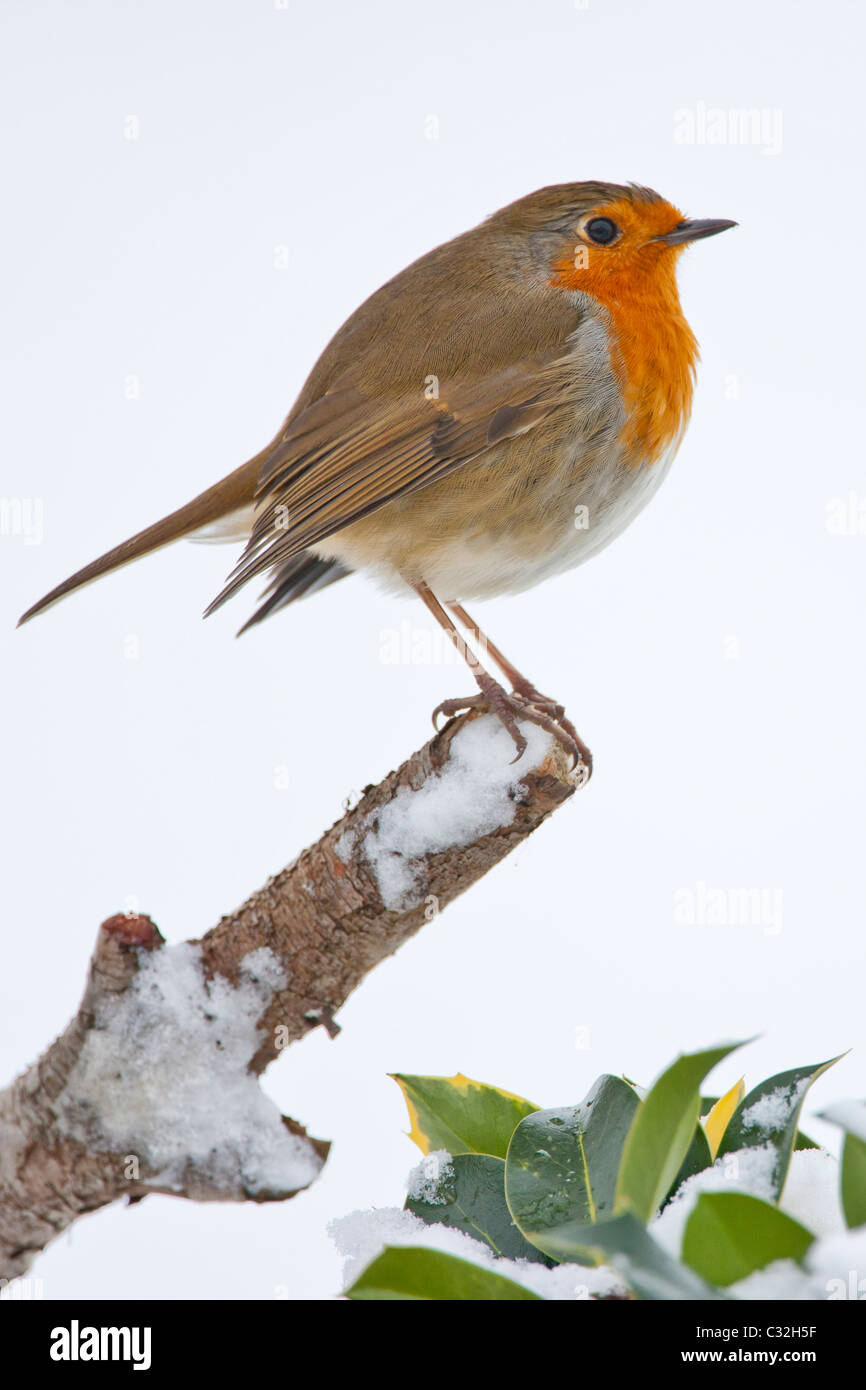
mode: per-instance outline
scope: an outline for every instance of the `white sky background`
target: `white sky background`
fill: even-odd
[[[321,1182],[284,1207],[198,1206],[161,1197],[82,1220],[34,1268],[49,1296],[324,1298],[339,1288],[339,1265],[324,1225],[353,1208],[399,1204],[416,1151],[406,1138],[403,1103],[387,1072],[465,1073],[555,1105],[580,1099],[603,1070],[649,1080],[680,1048],[762,1033],[742,1061],[749,1080],[856,1048],[823,1080],[811,1106],[866,1092],[863,1004],[864,534],[829,534],[828,505],[854,491],[866,508],[862,439],[862,10],[853,4],[610,2],[354,3],[22,3],[3,7],[4,255],[3,496],[43,500],[44,540],[2,535],[4,847],[0,1071],[9,1078],[44,1047],[76,1008],[98,922],[129,905],[150,913],[171,942],[200,934],[331,824],[348,794],[379,778],[427,739],[432,706],[473,686],[455,664],[382,663],[387,630],[430,629],[420,603],[383,597],[357,577],[233,640],[256,590],[203,624],[199,616],[232,563],[235,548],[176,546],[100,582],[15,634],[16,615],[67,573],[221,477],[269,440],[330,335],[366,295],[412,259],[514,198],[550,182],[595,178],[648,182],[695,217],[736,217],[741,228],[685,253],[680,288],[703,355],[692,425],[665,487],[630,530],[592,563],[525,595],[478,607],[496,642],[567,707],[597,756],[594,781],[526,845],[371,976],[343,1010],[337,1043],[318,1031],[268,1072],[266,1086],[285,1110],[336,1144]],[[674,923],[675,893],[703,884],[729,890],[781,892],[781,925],[686,927]],[[781,147],[676,143],[675,111],[699,106],[781,111]],[[716,1079],[730,1085],[742,1066],[732,1059]]]

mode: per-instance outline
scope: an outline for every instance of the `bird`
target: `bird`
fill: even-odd
[[[546,186],[503,207],[472,228],[419,258],[373,293],[343,324],[317,360],[281,428],[265,448],[201,494],[76,572],[29,608],[21,624],[90,581],[183,537],[246,541],[241,556],[206,616],[258,575],[268,579],[261,601],[240,632],[357,571],[365,571],[392,593],[415,592],[465,659],[475,679],[475,693],[440,702],[433,721],[473,708],[492,711],[509,732],[519,758],[527,746],[521,723],[540,725],[570,752],[583,781],[592,773],[592,754],[559,702],[541,693],[472,620],[464,605],[526,590],[591,558],[623,531],[653,496],[668,471],[690,417],[698,355],[697,342],[681,308],[675,271],[684,247],[738,225],[730,219],[690,219],[655,191],[639,184],[583,181]],[[492,663],[509,684],[505,687],[488,668]]]

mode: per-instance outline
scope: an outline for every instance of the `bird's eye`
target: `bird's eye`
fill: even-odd
[[[615,222],[605,217],[596,217],[591,219],[586,223],[585,230],[590,240],[600,245],[607,245],[613,242],[619,234],[619,228]]]

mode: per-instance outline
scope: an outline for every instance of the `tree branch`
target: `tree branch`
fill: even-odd
[[[320,1024],[335,1034],[334,1014],[369,971],[530,835],[582,781],[557,743],[531,725],[522,725],[529,746],[518,764],[509,764],[514,745],[494,718],[474,713],[460,717],[376,786],[317,842],[199,940],[167,948],[156,926],[142,914],[112,917],[100,929],[82,1002],[75,1019],[39,1060],[0,1095],[0,1279],[24,1274],[35,1254],[80,1216],[117,1200],[161,1191],[197,1200],[283,1200],[313,1181],[327,1156],[328,1143],[309,1138],[301,1125],[280,1115],[259,1089],[257,1076],[284,1048]]]

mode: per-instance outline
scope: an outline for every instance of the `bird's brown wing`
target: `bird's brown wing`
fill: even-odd
[[[428,486],[501,441],[532,429],[559,407],[575,399],[574,363],[564,343],[559,353],[545,361],[521,362],[474,379],[438,382],[438,398],[427,399],[423,380],[404,390],[375,398],[344,379],[292,419],[263,462],[257,494],[257,515],[250,540],[232,576],[207,612],[214,610],[255,575],[286,563],[294,556],[406,493]]]

